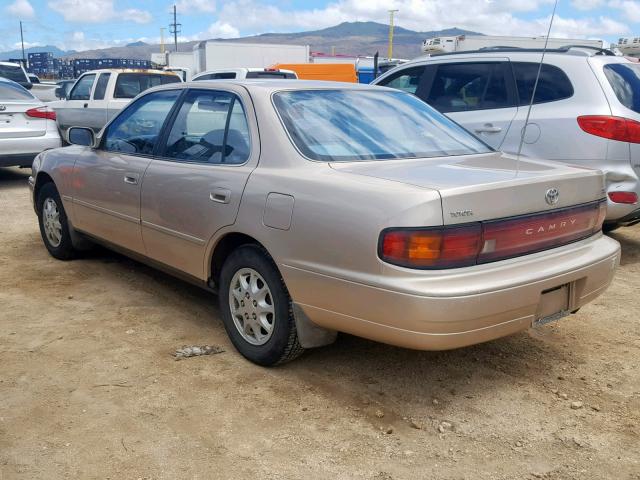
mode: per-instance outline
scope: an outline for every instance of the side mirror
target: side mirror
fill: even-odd
[[[55,90],[55,96],[60,99],[66,99],[66,93],[64,88],[62,87],[57,87]]]
[[[95,142],[95,137],[93,132],[90,128],[80,127],[70,127],[68,133],[68,141],[70,144],[84,146],[93,147]]]
[[[34,85],[30,82],[16,82],[18,83],[24,88],[28,90],[31,90],[33,86]]]

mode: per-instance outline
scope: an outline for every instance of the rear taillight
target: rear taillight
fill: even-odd
[[[53,120],[56,120],[56,113],[52,110],[45,106],[39,107],[30,109],[25,112],[26,115],[33,118],[41,118]]]
[[[635,192],[619,191],[609,192],[608,196],[611,201],[615,203],[626,204],[636,204],[638,201],[638,196]]]
[[[467,266],[496,261],[552,248],[586,238],[601,230],[606,214],[606,202],[602,201],[585,205],[519,217],[450,227],[426,228],[410,228],[386,229],[381,234],[379,242],[379,256],[383,261],[403,267],[427,269],[442,269]]]
[[[640,122],[630,119],[612,116],[580,116],[577,119],[579,125],[582,130],[590,134],[608,139],[633,143],[640,143]]]

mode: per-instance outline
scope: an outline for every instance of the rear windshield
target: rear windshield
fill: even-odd
[[[0,102],[10,100],[28,100],[30,101],[36,99],[33,95],[20,85],[14,83],[4,82],[0,82]]]
[[[114,98],[133,98],[143,91],[156,86],[181,82],[181,80],[177,75],[167,74],[149,74],[127,73],[121,73],[117,79],[114,94]]]
[[[487,145],[413,95],[396,91],[320,90],[282,91],[273,95],[274,103],[292,140],[299,150],[308,158],[321,161],[343,161],[395,159],[461,155],[484,153],[492,151]]]
[[[20,66],[6,65],[0,65],[0,77],[1,77],[18,82],[24,82],[28,81],[21,67]]]
[[[293,73],[283,72],[261,71],[257,71],[259,72],[253,71],[255,72],[249,72],[245,75],[247,79],[296,79],[297,77]]]
[[[632,64],[627,64],[617,63],[604,66],[604,72],[618,99],[624,106],[640,114],[640,65]]]

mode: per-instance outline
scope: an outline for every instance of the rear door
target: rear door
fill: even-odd
[[[500,149],[513,121],[518,111],[515,87],[508,59],[483,58],[482,60],[457,60],[453,62],[441,62],[427,63],[417,95],[430,105],[460,124],[495,149]]]
[[[91,97],[96,76],[94,73],[86,73],[79,78],[74,85],[66,101],[56,103],[55,109],[58,123],[61,129],[66,130],[72,126],[87,126],[87,111]]]
[[[46,132],[48,119],[33,117],[26,115],[26,111],[32,108],[42,106],[42,103],[26,90],[18,85],[7,82],[0,82],[0,139],[5,138],[19,138],[43,136]]]
[[[142,189],[142,233],[148,256],[194,277],[204,279],[206,250],[211,239],[220,228],[234,223],[246,183],[259,158],[259,144],[256,125],[248,120],[254,117],[248,93],[244,89],[231,87],[227,90],[190,89],[184,97],[173,123],[160,147],[159,158],[154,159],[145,173]]]

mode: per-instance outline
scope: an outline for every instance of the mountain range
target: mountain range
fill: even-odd
[[[313,31],[290,33],[269,33],[232,39],[215,39],[222,41],[231,42],[310,45],[311,51],[351,55],[372,55],[378,52],[385,57],[387,53],[389,26],[374,22],[345,22],[335,26]],[[54,46],[32,47],[24,50],[28,52],[36,52],[51,51],[55,57],[78,58],[124,58],[149,59],[152,52],[160,52],[160,46],[138,41],[125,46],[83,51],[64,51]],[[466,35],[482,35],[482,34],[457,28],[452,28],[436,31],[417,32],[400,27],[394,27],[393,56],[397,58],[412,58],[421,54],[421,45],[424,39],[440,36]],[[0,59],[18,58],[22,56],[21,49],[7,52],[0,52]],[[179,43],[178,47],[179,51],[190,51],[198,41]],[[173,43],[166,45],[169,50],[173,50]]]

